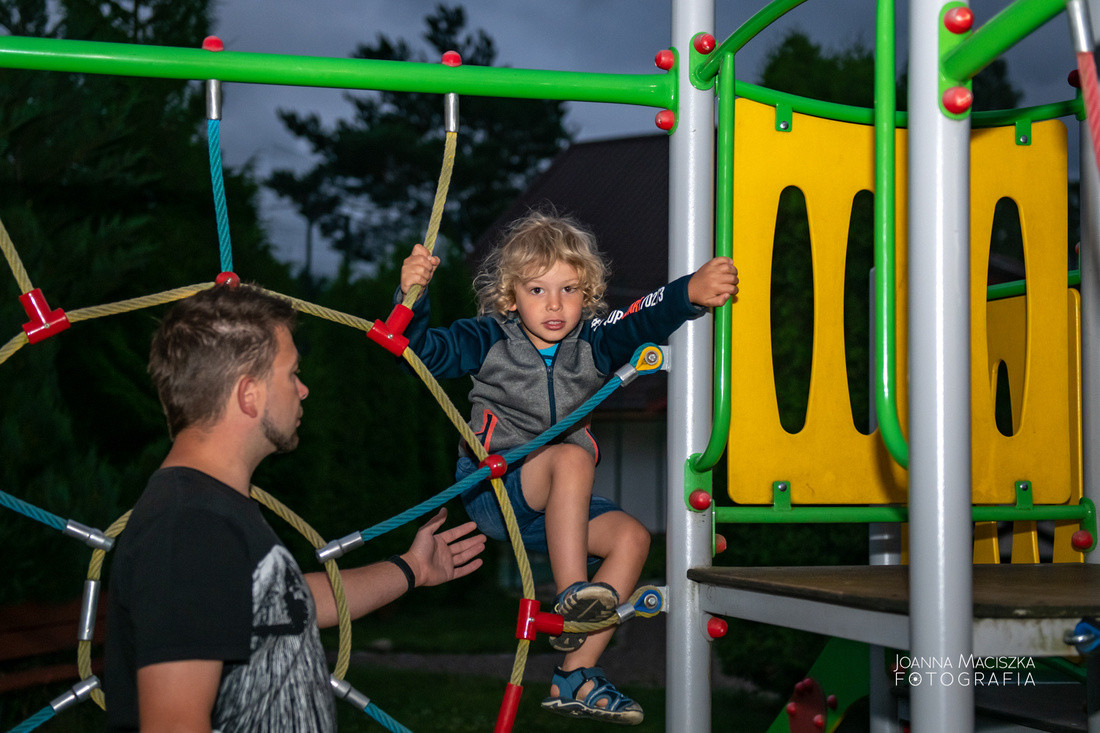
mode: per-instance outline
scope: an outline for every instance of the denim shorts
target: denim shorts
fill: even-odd
[[[522,460],[517,464],[511,465],[502,479],[513,509],[524,545],[529,551],[547,553],[545,513],[531,508],[524,498],[521,483]],[[503,515],[489,480],[485,480],[465,492],[461,497],[469,518],[476,522],[479,530],[489,537],[498,540],[508,540],[507,531]],[[589,505],[589,521],[608,512],[621,510],[616,504],[607,498],[593,495]],[[477,470],[478,466],[471,458],[463,456],[459,458],[456,470],[456,480],[460,480]]]

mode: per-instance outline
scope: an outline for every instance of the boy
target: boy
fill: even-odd
[[[608,267],[591,234],[571,218],[537,212],[515,222],[483,264],[476,280],[480,317],[459,320],[447,328],[428,329],[428,298],[419,299],[406,334],[411,348],[436,378],[473,377],[471,426],[491,454],[524,445],[590,398],[642,343],[663,341],[683,323],[726,301],[737,293],[737,270],[728,258],[714,258],[692,275],[682,277],[634,304],[627,313],[602,320]],[[509,469],[503,479],[527,548],[548,553],[557,590],[553,610],[571,622],[598,622],[610,617],[621,600],[634,591],[651,541],[644,526],[608,500],[591,494],[599,448],[583,422]],[[587,636],[567,633],[550,639],[553,647],[568,654],[553,676],[551,694],[541,705],[553,713],[638,725],[643,719],[642,707],[613,687],[597,664],[614,630],[609,628]],[[483,533],[498,539],[507,539],[502,516],[488,481],[464,494],[464,505]],[[416,285],[427,287],[439,259],[417,244],[402,266],[401,295]],[[478,468],[473,459],[463,451],[456,470],[459,480]],[[591,583],[587,575],[588,558],[603,559]]]

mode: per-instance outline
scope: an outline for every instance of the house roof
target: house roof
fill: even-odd
[[[473,261],[478,264],[498,240],[504,227],[530,210],[551,205],[560,213],[572,215],[594,232],[601,250],[611,259],[612,274],[608,290],[608,302],[613,307],[621,307],[667,283],[668,232],[668,135],[659,134],[573,144],[556,157],[549,167],[494,223],[474,244]]]

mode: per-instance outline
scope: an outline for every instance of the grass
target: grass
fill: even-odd
[[[385,713],[412,731],[447,733],[484,733],[494,728],[507,680],[438,674],[426,672],[355,669],[349,671],[348,680]],[[733,691],[716,690],[712,699],[712,731],[726,733],[759,733],[767,728],[776,713],[776,704]],[[621,730],[604,725],[555,716],[539,709],[543,690],[533,684],[521,697],[513,730],[525,733],[574,733],[578,731]],[[9,730],[46,705],[50,699],[64,691],[64,683],[55,688],[31,690],[0,696],[0,730]],[[85,702],[48,721],[38,729],[44,733],[79,733],[103,729],[104,713],[91,702]],[[646,719],[641,725],[627,729],[639,733],[656,733],[666,730],[664,690],[632,687],[631,693],[646,711]],[[374,720],[343,702],[337,701],[339,729],[342,733],[379,733],[385,729]]]

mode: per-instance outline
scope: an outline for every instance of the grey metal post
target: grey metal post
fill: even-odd
[[[1080,243],[1082,371],[1082,451],[1084,496],[1095,502],[1100,501],[1100,457],[1095,446],[1100,432],[1100,248],[1100,177],[1098,173],[1088,123],[1079,124],[1081,239]],[[1100,17],[1100,0],[1089,0],[1088,5],[1075,7],[1073,2],[1067,7],[1075,49],[1083,45],[1091,51],[1099,34],[1095,20]],[[1100,733],[1100,659],[1094,654],[1087,659],[1087,718],[1089,733]],[[1086,10],[1089,17],[1089,33],[1082,37],[1081,16],[1075,20],[1072,13]],[[1085,563],[1100,563],[1100,552],[1085,553]]]
[[[710,647],[702,617],[698,587],[685,577],[688,568],[711,563],[711,521],[708,514],[688,511],[684,499],[684,470],[691,453],[701,451],[709,438],[711,421],[712,318],[708,316],[681,327],[670,340],[672,363],[668,388],[667,575],[670,597],[667,631],[667,687],[666,730],[687,733],[707,733],[711,730]],[[714,32],[714,0],[674,0],[672,7],[672,45],[680,51],[678,124],[670,139],[669,279],[694,271],[712,255],[714,231],[714,160],[715,138],[713,92],[696,90],[689,81],[687,60],[692,38],[697,32]]]
[[[972,646],[972,585],[970,513],[971,497],[971,458],[969,342],[969,118],[952,120],[941,111],[938,75],[940,0],[912,0],[910,7],[909,247],[910,461],[910,632],[912,656],[950,662],[957,675],[960,660],[969,657]],[[913,730],[917,733],[969,733],[974,730],[973,687],[926,676],[911,688]]]

